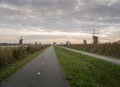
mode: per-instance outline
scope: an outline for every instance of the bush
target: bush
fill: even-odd
[[[64,45],[64,46],[75,49],[79,50],[86,51],[99,54],[108,56],[120,58],[120,43],[107,43],[103,44],[95,44],[97,45],[92,44],[88,44],[84,45],[86,44],[80,44],[82,45],[78,44]]]
[[[41,50],[45,48],[47,46],[45,45],[46,46],[32,45],[27,45],[29,46],[25,46],[11,47],[3,47],[5,48],[0,47],[0,67],[3,66],[5,66],[14,62],[20,59],[29,54],[31,54],[39,50]]]

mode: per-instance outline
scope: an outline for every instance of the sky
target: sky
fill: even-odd
[[[24,39],[24,43],[33,43],[37,42],[46,43],[53,43],[54,41],[57,43],[66,43],[64,42],[69,41],[72,43],[83,43],[84,38],[85,39],[89,42],[87,43],[92,43],[92,36],[94,29],[96,30],[96,34],[99,38],[99,42],[101,43],[108,42],[112,42],[116,41],[120,39],[120,0],[0,0],[0,43],[18,43],[19,40],[21,35],[22,35]]]

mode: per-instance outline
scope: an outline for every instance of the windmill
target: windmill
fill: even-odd
[[[84,39],[83,42],[83,44],[87,44],[87,40]]]
[[[96,34],[95,31],[95,30],[94,28],[93,35],[93,44],[98,44],[98,37],[94,34]]]
[[[20,40],[19,38],[19,43],[20,45],[23,44],[23,38],[22,35]]]

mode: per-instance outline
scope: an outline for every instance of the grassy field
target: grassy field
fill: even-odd
[[[56,54],[61,65],[63,69],[67,79],[68,80],[71,87],[120,87],[120,65],[117,65],[104,61],[94,58],[84,55],[70,51],[64,49],[59,47],[55,47]]]
[[[95,44],[97,45],[91,44],[75,44],[63,45],[66,47],[72,48],[73,49],[85,51],[98,54],[103,55],[110,57],[116,58],[120,59],[120,43],[107,43],[103,44]]]
[[[22,58],[21,58],[18,60],[12,63],[8,63],[10,64],[5,65],[2,67],[0,67],[0,83],[9,76],[13,73],[17,71],[17,70],[23,66],[28,62],[44,51],[47,47],[46,47],[42,49],[40,49],[40,50],[30,54],[28,54]]]

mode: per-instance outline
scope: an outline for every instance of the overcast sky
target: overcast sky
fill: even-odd
[[[73,43],[82,43],[82,40],[85,39],[89,42],[92,42],[92,34],[94,29],[96,29],[96,35],[98,35],[100,40],[100,42],[112,42],[120,39],[120,0],[0,0],[0,42],[18,42],[19,39],[21,35],[24,37],[24,42],[29,43],[33,43],[36,41],[44,43],[53,43],[51,42],[55,41],[58,43],[64,42],[68,40],[69,41]]]

